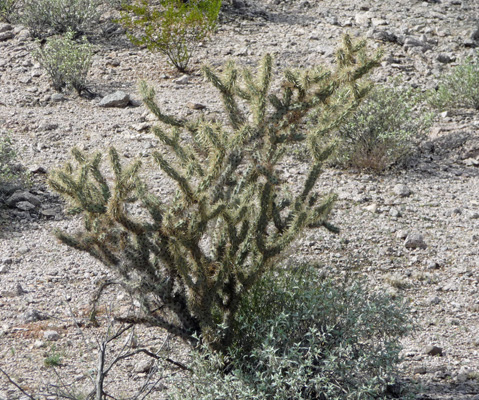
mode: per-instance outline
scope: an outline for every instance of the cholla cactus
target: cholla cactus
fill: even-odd
[[[178,189],[172,199],[161,199],[151,193],[139,176],[140,161],[123,168],[115,149],[110,149],[110,160],[114,174],[114,183],[110,186],[100,169],[101,155],[97,154],[90,160],[77,150],[72,151],[79,167],[69,166],[51,175],[50,182],[54,189],[72,200],[76,211],[83,214],[86,229],[73,235],[58,232],[57,236],[66,244],[91,254],[121,274],[125,288],[141,302],[145,316],[137,320],[160,326],[192,343],[199,334],[216,350],[224,350],[235,336],[235,317],[242,297],[266,271],[275,267],[289,245],[307,227],[325,227],[333,230],[326,220],[334,202],[334,195],[321,196],[316,191],[322,163],[331,152],[331,148],[320,143],[324,132],[336,128],[367,92],[368,86],[359,82],[379,61],[366,55],[364,43],[354,46],[346,36],[343,47],[338,51],[339,64],[335,72],[320,68],[304,71],[285,71],[279,94],[271,94],[272,57],[264,56],[256,78],[250,70],[240,70],[233,62],[228,63],[221,77],[206,66],[203,70],[206,77],[221,93],[228,122],[224,125],[201,119],[190,121],[163,114],[156,102],[154,90],[143,83],[140,88],[145,104],[160,122],[152,131],[170,151],[171,157],[154,152],[153,158]],[[300,182],[286,182],[280,175],[280,163],[288,147],[307,140],[313,159],[307,173]],[[132,202],[140,204],[148,215],[143,218],[134,216],[128,211]],[[321,125],[303,131],[313,111]]]

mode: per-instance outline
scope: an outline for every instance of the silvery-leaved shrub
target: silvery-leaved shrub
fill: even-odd
[[[437,92],[432,95],[430,101],[432,105],[440,109],[451,109],[461,107],[479,109],[479,56],[474,57],[469,57],[464,60],[449,73],[443,76],[440,81]]]
[[[28,27],[33,37],[41,38],[55,34],[60,34],[72,31],[79,35],[85,34],[94,29],[98,21],[100,0],[24,0],[22,5],[21,18],[22,23]]]
[[[0,21],[4,21],[9,22],[11,21],[11,18],[18,5],[18,1],[16,0],[0,0]]]
[[[128,37],[134,45],[145,45],[150,51],[158,51],[166,56],[171,64],[180,71],[185,71],[194,52],[199,43],[209,37],[215,28],[222,1],[218,0],[192,0],[188,1],[178,0],[163,0],[156,2],[148,0],[134,0],[130,4],[124,3],[122,15],[119,21],[128,31]]]
[[[238,330],[242,333],[224,354],[214,353],[205,348],[193,353],[193,371],[188,386],[181,382],[172,383],[172,398],[187,400],[214,399],[257,400],[336,399],[379,399],[394,382],[401,347],[398,340],[410,330],[407,309],[400,300],[394,300],[388,295],[374,292],[363,282],[351,278],[336,282],[321,277],[320,273],[316,268],[306,265],[294,272],[285,271],[275,276],[271,274],[263,278],[242,302],[238,320]]]
[[[336,163],[361,169],[367,169],[379,172],[393,165],[406,161],[425,134],[426,130],[430,125],[432,114],[418,110],[422,97],[414,91],[397,86],[390,87],[378,85],[370,93],[368,97],[357,110],[338,130],[336,151],[334,159]]]
[[[79,95],[86,89],[86,79],[92,63],[93,46],[83,37],[80,42],[74,40],[75,32],[69,31],[62,36],[58,36],[47,39],[46,44],[42,46],[38,45],[33,54],[34,57],[47,72],[51,79],[53,86],[57,91],[61,91],[65,89],[75,89]]]

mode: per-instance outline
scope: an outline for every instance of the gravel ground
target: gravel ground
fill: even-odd
[[[128,312],[128,299],[113,287],[107,289],[99,314],[100,327],[89,322],[88,313],[91,297],[100,282],[115,277],[93,258],[59,244],[52,235],[53,229],[75,230],[80,221],[64,214],[64,204],[45,184],[46,174],[70,159],[69,151],[74,145],[88,151],[104,150],[113,144],[125,158],[141,157],[147,165],[158,140],[144,132],[151,120],[138,99],[137,81],[146,78],[157,89],[158,101],[165,111],[178,115],[217,114],[221,111],[218,96],[204,81],[198,69],[203,62],[220,67],[230,56],[240,64],[254,66],[265,51],[273,53],[278,70],[291,66],[304,67],[332,61],[334,49],[344,31],[369,38],[369,46],[385,48],[384,62],[372,75],[378,83],[398,74],[412,87],[435,88],[439,76],[466,56],[476,54],[479,46],[479,2],[474,0],[410,1],[403,0],[361,1],[248,1],[236,0],[237,7],[227,6],[218,31],[212,41],[199,48],[190,76],[182,76],[171,69],[160,55],[132,47],[120,33],[96,38],[97,49],[88,83],[99,96],[91,101],[71,94],[56,95],[47,77],[29,54],[34,44],[22,26],[12,26],[13,36],[0,42],[0,128],[12,135],[22,165],[32,172],[33,187],[19,188],[24,202],[0,209],[2,224],[0,235],[0,367],[25,387],[37,393],[43,391],[47,382],[58,383],[54,370],[45,361],[62,364],[55,370],[69,382],[76,380],[79,387],[90,384],[83,375],[95,367],[97,342],[107,330],[109,314]],[[307,232],[294,246],[292,260],[312,259],[337,274],[352,270],[363,275],[376,287],[404,297],[410,302],[416,324],[414,332],[404,340],[401,380],[415,399],[479,399],[479,231],[479,113],[475,110],[461,110],[439,115],[425,143],[407,168],[376,175],[327,168],[321,181],[324,191],[335,191],[339,196],[331,221],[342,229],[338,236],[321,231]],[[121,363],[110,379],[120,395],[142,385],[149,375],[146,355]],[[178,361],[186,360],[181,345],[158,329],[136,327],[133,341],[151,351],[170,351]],[[100,99],[118,89],[130,94],[131,102],[126,108],[99,108]],[[18,398],[19,392],[0,377],[0,400]],[[147,169],[148,179],[168,191],[161,173]],[[292,158],[285,167],[290,176],[301,173],[303,167]],[[162,380],[150,398],[162,398]],[[126,336],[111,347],[119,352]],[[191,103],[204,104],[205,110],[195,110]],[[163,373],[179,373],[173,365]],[[104,14],[102,24],[107,24],[112,15]],[[0,194],[3,201],[11,197],[12,192]],[[442,355],[431,356],[432,345]]]

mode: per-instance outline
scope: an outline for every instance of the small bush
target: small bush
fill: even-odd
[[[158,51],[166,55],[170,63],[180,71],[185,71],[197,45],[211,34],[215,27],[221,5],[221,0],[191,0],[187,2],[180,0],[162,0],[155,4],[148,0],[137,0],[131,4],[125,4],[123,12],[119,22],[129,30],[128,38],[136,45],[146,45],[149,50]]]
[[[80,95],[86,88],[86,78],[92,63],[92,46],[83,38],[81,43],[76,42],[74,39],[75,34],[69,30],[65,35],[47,39],[46,45],[42,47],[40,46],[33,52],[33,56],[47,72],[52,80],[53,87],[59,92],[66,88],[74,88]]]
[[[60,34],[72,31],[79,35],[84,34],[94,28],[99,18],[98,7],[100,3],[99,0],[25,0],[22,9],[21,21],[28,27],[34,37],[41,38],[55,34]]]
[[[238,320],[241,338],[232,345],[226,355],[215,354],[205,349],[193,355],[194,372],[191,378],[191,385],[179,385],[173,390],[175,399],[276,399],[292,400],[297,399],[371,399],[383,395],[388,384],[392,383],[400,349],[399,338],[408,332],[408,316],[404,306],[386,295],[372,292],[362,281],[347,280],[339,283],[320,278],[317,270],[307,266],[294,273],[284,271],[278,278],[270,275],[261,281],[243,302]]]
[[[12,14],[13,14],[16,9],[17,4],[17,0],[0,0],[0,21],[5,21],[10,22]]]
[[[459,107],[479,109],[479,56],[466,58],[463,62],[454,68],[452,72],[442,78],[439,84],[437,92],[433,94],[430,101],[432,105],[438,108],[443,109],[459,108]]]
[[[426,129],[430,125],[431,115],[426,113],[418,116],[415,110],[421,97],[413,91],[397,87],[391,88],[383,86],[376,86],[359,108],[338,131],[338,142],[336,154],[334,158],[335,162],[345,166],[350,166],[361,169],[369,169],[379,172],[406,159],[422,137]]]

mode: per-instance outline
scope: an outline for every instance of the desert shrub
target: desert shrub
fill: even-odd
[[[150,51],[158,51],[164,54],[172,65],[180,71],[185,71],[197,45],[211,34],[215,27],[221,5],[221,0],[192,0],[188,1],[178,0],[163,0],[156,2],[149,0],[136,0],[129,4],[124,4],[124,11],[119,21],[129,31],[128,36],[132,43],[136,45],[145,45]]]
[[[101,1],[97,0],[23,0],[21,16],[21,20],[29,29],[34,37],[41,38],[55,34],[61,34],[72,31],[79,35],[87,33],[96,26],[99,16],[98,7]]]
[[[420,113],[416,109],[422,97],[411,90],[396,87],[376,86],[358,109],[338,130],[338,141],[334,161],[344,166],[350,166],[361,169],[370,169],[379,172],[395,164],[405,161],[416,147],[418,143],[424,136],[426,129],[430,126],[431,114],[426,112]]]
[[[467,58],[453,69],[450,73],[442,77],[439,84],[437,92],[433,93],[430,100],[432,105],[441,109],[448,109],[462,107],[479,109],[479,56]]]
[[[17,0],[0,0],[0,21],[4,20],[5,21],[9,22],[11,21],[11,17],[14,13],[18,4]]]
[[[52,38],[48,38],[46,44],[43,46],[38,45],[33,54],[34,57],[46,71],[51,78],[53,86],[57,91],[61,91],[66,88],[68,89],[73,88],[80,94],[86,89],[86,79],[92,63],[92,57],[93,51],[92,47],[84,37],[80,43],[73,39],[75,35],[72,31],[69,31],[62,36],[57,36]]]
[[[189,385],[175,383],[172,395],[176,399],[249,399],[267,400],[326,399],[373,399],[384,395],[388,385],[393,383],[396,366],[399,360],[400,338],[409,331],[408,312],[401,302],[383,294],[374,292],[362,281],[350,279],[335,282],[320,277],[319,270],[306,265],[294,272],[283,271],[278,275],[267,274],[242,301],[238,317],[238,329],[243,334],[230,347],[226,353],[221,355],[213,353],[206,348],[193,353],[193,371]]]
[[[306,227],[335,229],[327,221],[335,196],[316,192],[322,164],[332,149],[323,145],[319,132],[325,132],[326,126],[305,133],[302,123],[316,108],[326,106],[337,91],[351,86],[350,97],[344,97],[341,117],[363,98],[370,85],[363,77],[378,64],[378,58],[368,56],[364,42],[353,44],[347,35],[338,54],[339,63],[335,71],[319,67],[310,70],[286,71],[276,94],[271,91],[273,76],[271,56],[264,57],[257,74],[229,62],[220,76],[207,67],[203,69],[206,79],[219,91],[224,104],[225,123],[210,121],[204,118],[185,120],[163,113],[156,101],[154,90],[143,83],[140,88],[145,104],[161,124],[151,129],[163,146],[151,156],[176,190],[171,196],[157,197],[140,176],[140,160],[124,167],[115,148],[110,149],[111,179],[101,166],[102,152],[90,157],[74,148],[75,162],[50,175],[50,185],[72,202],[72,212],[83,215],[84,229],[75,233],[57,232],[57,237],[69,246],[89,253],[120,274],[124,287],[142,306],[143,314],[130,320],[159,326],[193,344],[199,334],[217,351],[225,349],[237,334],[235,320],[242,299],[266,271],[274,269],[290,244]],[[301,180],[287,181],[282,175],[282,159],[289,146],[307,141],[313,158]],[[336,114],[329,117],[330,127],[335,127]],[[217,335],[218,324],[224,326],[224,334]]]

